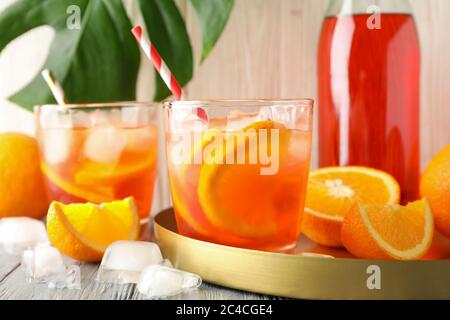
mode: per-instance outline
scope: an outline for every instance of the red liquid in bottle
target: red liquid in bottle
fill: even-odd
[[[381,14],[381,29],[368,29],[367,24],[368,14],[327,17],[323,24],[318,55],[319,105],[319,166],[352,165],[361,165],[377,168],[391,173],[400,184],[402,200],[404,202],[416,199],[418,195],[419,162],[419,89],[420,49],[414,19],[409,14]]]

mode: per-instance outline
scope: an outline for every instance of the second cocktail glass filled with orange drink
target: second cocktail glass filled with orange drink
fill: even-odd
[[[41,161],[41,168],[45,178],[49,200],[64,203],[100,203],[132,197],[135,201],[141,222],[148,220],[152,202],[157,164],[158,143],[157,112],[159,106],[134,102],[73,105],[46,105],[36,107],[37,135],[40,147]]]

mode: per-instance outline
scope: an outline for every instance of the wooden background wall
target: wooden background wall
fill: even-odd
[[[318,37],[321,25],[329,0],[235,0],[235,6],[230,20],[222,37],[208,59],[201,65],[196,66],[195,77],[185,90],[188,98],[192,99],[205,98],[255,98],[262,97],[277,98],[316,97],[316,61]],[[450,141],[450,18],[450,0],[411,0],[418,27],[422,51],[421,118],[421,157],[423,166],[435,152]],[[12,93],[29,81],[39,69],[45,58],[52,33],[48,28],[42,27],[18,39],[0,55],[0,131],[13,129],[33,133],[32,116],[1,99]],[[196,60],[199,61],[201,39],[195,15],[187,0],[178,0],[179,7],[184,14],[192,39]],[[152,66],[144,59],[140,76],[138,95],[139,99],[148,100],[152,95]],[[131,15],[136,16],[136,4],[131,0],[124,0]],[[0,11],[9,4],[15,0],[0,0]],[[314,152],[314,160],[318,157]]]
[[[281,97],[285,98],[306,97],[316,97],[317,82],[316,77],[316,63],[318,40],[323,16],[330,0],[236,0],[234,11],[226,31],[214,51],[201,67],[197,68],[194,81],[188,85],[187,93],[189,98],[200,98],[204,97],[229,98]],[[421,96],[421,157],[423,166],[435,152],[450,141],[450,0],[411,0],[420,38],[422,59]],[[193,10],[187,7],[187,17],[191,32],[198,37]],[[198,40],[195,45],[199,53]]]

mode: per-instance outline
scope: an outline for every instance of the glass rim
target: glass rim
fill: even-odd
[[[310,98],[301,98],[297,99],[224,99],[190,100],[183,100],[167,101],[163,102],[164,108],[171,109],[179,107],[197,107],[201,106],[202,108],[217,107],[259,107],[270,106],[297,105],[300,107],[307,107],[312,110],[314,107],[314,100]]]
[[[107,102],[101,103],[103,102],[89,103],[70,103],[62,105],[58,104],[47,104],[37,105],[33,107],[34,113],[43,110],[47,110],[47,109],[56,111],[73,110],[88,108],[96,109],[109,108],[128,108],[132,107],[151,108],[156,108],[160,106],[160,103],[156,102],[131,101],[130,101],[119,101],[115,102]]]

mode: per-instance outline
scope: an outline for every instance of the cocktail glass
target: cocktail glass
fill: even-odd
[[[141,221],[148,219],[151,207],[157,164],[157,144],[158,140],[157,117],[157,106],[134,102],[72,105],[46,105],[34,107],[37,125],[37,135],[40,151],[42,171],[44,175],[49,199],[67,203],[81,203],[85,202],[100,203],[121,199],[131,196],[135,199]]]
[[[294,247],[299,236],[310,164],[313,101],[308,99],[280,101],[267,100],[223,101],[186,101],[166,102],[164,110],[164,117],[170,185],[178,229],[181,234],[197,239],[233,246],[271,251],[283,251]]]

